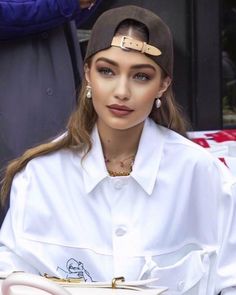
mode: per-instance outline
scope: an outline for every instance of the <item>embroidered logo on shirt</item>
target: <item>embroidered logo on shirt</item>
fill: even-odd
[[[70,278],[74,278],[83,280],[86,282],[93,282],[93,280],[89,273],[84,267],[83,263],[74,259],[75,258],[70,258],[66,263],[66,270],[58,266],[57,269],[61,274],[62,276],[68,279]]]

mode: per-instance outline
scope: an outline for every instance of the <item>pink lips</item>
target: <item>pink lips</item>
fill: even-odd
[[[125,116],[131,113],[132,112],[134,111],[126,106],[116,104],[112,104],[112,105],[107,106],[108,108],[114,115],[119,116]]]

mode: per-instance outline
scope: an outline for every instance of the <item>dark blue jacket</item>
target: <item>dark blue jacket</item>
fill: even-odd
[[[78,0],[4,0],[0,0],[0,40],[7,40],[39,32],[45,31],[49,29],[54,28],[70,20],[75,19],[78,28],[96,8],[102,0],[96,1],[96,2],[92,10],[84,9],[80,9]]]

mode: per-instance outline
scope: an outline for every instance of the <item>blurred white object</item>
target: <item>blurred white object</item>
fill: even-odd
[[[42,277],[36,275],[20,272],[15,272],[17,273],[13,273],[6,278],[2,283],[1,289],[2,293],[2,295],[26,295],[28,294],[35,295],[39,294],[44,295],[45,293],[46,292],[53,295],[70,295],[70,294],[66,289],[55,283]]]
[[[218,145],[213,145],[206,149],[208,150],[208,151],[216,157],[218,157],[218,158],[227,156],[229,153],[229,149],[228,145],[224,144],[216,144]]]
[[[0,280],[0,284],[1,290],[0,295],[45,295],[49,294],[54,295],[76,295],[80,294],[87,295],[132,295],[136,295],[138,291],[138,295],[156,295],[161,294],[168,289],[163,287],[152,289],[146,289],[142,287],[146,284],[150,283],[158,279],[153,279],[134,282],[119,283],[119,288],[111,288],[111,284],[104,283],[100,282],[96,283],[69,283],[63,282],[59,284],[52,281],[44,277],[32,274],[21,272],[17,272],[11,274],[5,279]]]
[[[222,163],[223,161],[229,169],[232,174],[232,175],[236,176],[236,140],[227,140],[220,142],[215,141],[213,137],[211,137],[211,134],[216,134],[214,133],[220,132],[220,130],[216,130],[214,131],[197,131],[189,132],[188,135],[190,139],[201,145],[215,157],[221,159]]]
[[[236,157],[236,141],[229,141],[228,144],[228,155],[232,157]]]
[[[236,157],[233,157],[225,156],[224,159],[227,166],[232,174],[232,175],[236,176]]]

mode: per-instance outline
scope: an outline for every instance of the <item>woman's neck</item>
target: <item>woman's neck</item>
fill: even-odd
[[[124,130],[120,130],[111,128],[102,123],[98,122],[97,126],[101,141],[104,155],[105,158],[116,160],[123,160],[131,156],[135,156],[137,150],[144,123],[142,123],[134,127]]]

